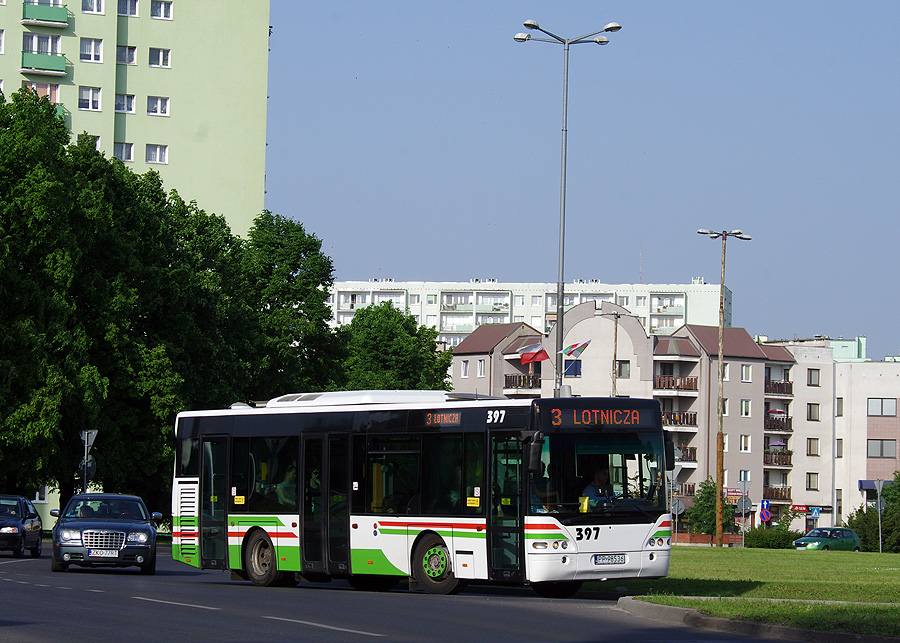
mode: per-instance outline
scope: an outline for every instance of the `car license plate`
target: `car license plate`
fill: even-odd
[[[802,550],[806,549],[806,548],[805,544],[804,546],[797,546],[796,549],[798,550]]]
[[[593,556],[593,561],[595,565],[620,564],[625,564],[625,554],[599,554]]]
[[[118,551],[114,550],[102,550],[92,549],[88,551],[89,557],[114,558],[118,557]]]

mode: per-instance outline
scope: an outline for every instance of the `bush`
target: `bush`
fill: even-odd
[[[747,531],[744,536],[744,546],[750,548],[785,549],[791,549],[793,541],[803,536],[801,532],[779,529],[757,527]]]

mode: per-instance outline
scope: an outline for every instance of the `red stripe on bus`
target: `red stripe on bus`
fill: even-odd
[[[407,522],[403,521],[391,522],[380,520],[374,524],[383,528],[411,527],[428,528],[442,528],[465,529],[484,529],[486,523],[466,523],[444,522]]]

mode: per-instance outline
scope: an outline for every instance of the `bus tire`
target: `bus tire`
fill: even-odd
[[[395,576],[371,575],[351,575],[347,580],[354,589],[362,591],[381,592],[386,592],[395,588],[399,583],[401,577]]]
[[[272,542],[266,533],[261,530],[256,530],[249,536],[244,546],[244,567],[250,581],[257,586],[265,586],[280,585],[283,581],[284,572],[277,571],[277,557]]]
[[[435,534],[430,534],[423,537],[416,546],[413,558],[413,570],[414,576],[419,585],[429,593],[438,594],[455,594],[463,589],[464,583],[454,575],[449,551],[441,538]]]
[[[556,582],[543,582],[533,583],[532,587],[539,596],[546,598],[553,598],[557,599],[570,598],[579,591],[582,585],[582,581],[560,581]]]

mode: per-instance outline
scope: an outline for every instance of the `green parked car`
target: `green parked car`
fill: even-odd
[[[851,529],[843,528],[815,528],[802,537],[792,542],[796,549],[819,550],[836,550],[861,551],[861,541],[857,534]]]

